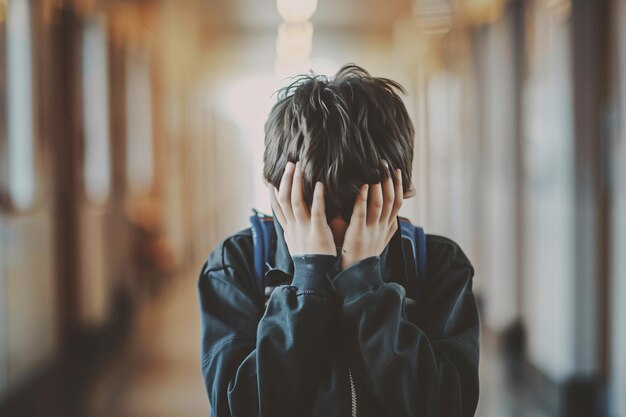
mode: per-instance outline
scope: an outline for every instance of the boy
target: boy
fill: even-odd
[[[401,237],[398,214],[403,199],[414,195],[411,179],[414,129],[398,92],[404,89],[392,80],[374,77],[356,65],[346,65],[331,79],[303,76],[282,91],[265,124],[264,181],[268,187],[277,236],[275,260],[264,280],[277,284],[267,302],[255,287],[251,228],[244,229],[223,240],[205,262],[198,284],[202,313],[202,370],[213,414],[219,417],[286,416],[466,417],[474,415],[478,399],[479,317],[472,292],[473,266],[456,243],[444,237],[427,235],[427,274],[416,301],[409,298],[406,290],[414,281],[413,255],[410,241]]]

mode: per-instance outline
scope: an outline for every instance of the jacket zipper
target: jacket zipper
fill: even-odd
[[[348,367],[348,372],[350,384],[351,392],[351,417],[357,417],[357,397],[356,390],[353,378],[352,372],[350,367]]]

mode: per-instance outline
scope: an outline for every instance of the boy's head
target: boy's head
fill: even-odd
[[[278,101],[273,107],[265,124],[264,179],[278,188],[287,162],[300,160],[303,172],[303,189],[306,202],[311,206],[315,182],[320,181],[324,184],[327,221],[333,220],[338,216],[349,222],[356,197],[362,184],[367,183],[372,184],[385,179],[396,167],[401,169],[405,198],[414,194],[411,180],[414,143],[414,129],[407,111],[398,93],[405,93],[403,87],[396,82],[385,78],[373,77],[364,69],[351,63],[341,68],[332,79],[322,76],[299,76],[296,81],[278,92]],[[387,160],[391,171],[385,170],[382,160]]]

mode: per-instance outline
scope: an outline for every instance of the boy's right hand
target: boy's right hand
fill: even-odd
[[[310,210],[304,198],[302,187],[302,173],[300,161],[296,163],[288,162],[282,177],[278,192],[272,184],[268,183],[271,204],[278,220],[284,231],[284,236],[291,256],[311,254],[323,254],[337,256],[337,252],[332,231],[327,222],[325,212],[325,205],[323,184],[318,181],[315,186],[312,206]]]

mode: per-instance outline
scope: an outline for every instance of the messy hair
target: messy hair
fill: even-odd
[[[288,161],[296,162],[300,159],[303,172],[303,191],[306,202],[311,207],[315,183],[319,181],[323,183],[325,191],[326,216],[329,221],[338,215],[348,222],[351,216],[354,202],[363,183],[373,184],[386,179],[397,168],[401,169],[404,192],[412,188],[412,166],[414,143],[414,128],[407,111],[398,93],[407,93],[400,84],[387,78],[373,77],[364,69],[354,64],[347,64],[342,67],[332,79],[322,75],[300,75],[289,85],[279,90],[277,96],[278,100],[271,110],[265,125],[264,178],[278,188],[284,170]],[[387,160],[390,170],[385,170],[382,160]]]

